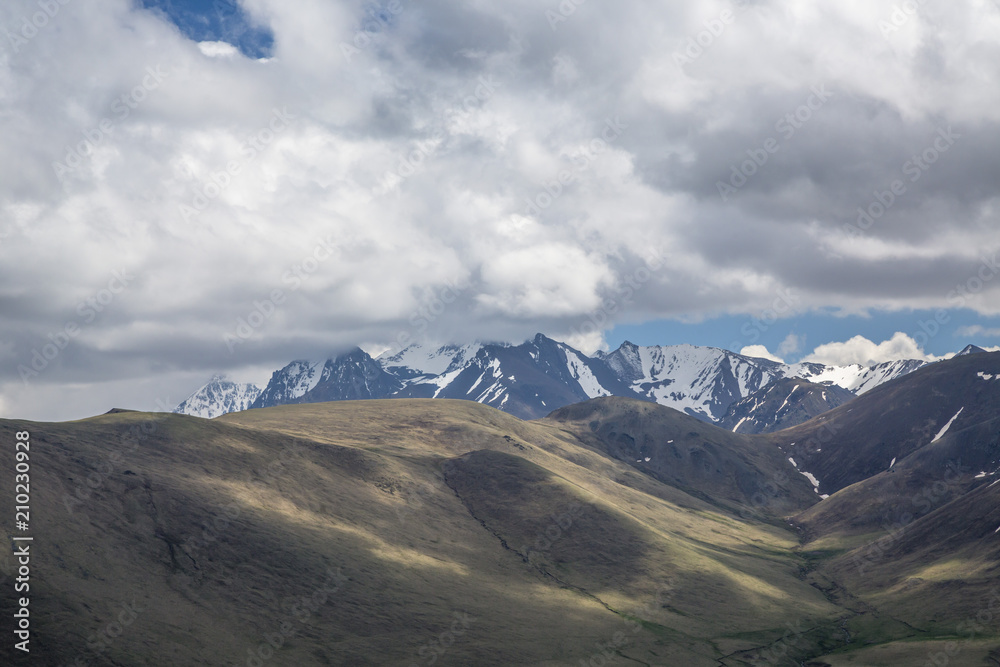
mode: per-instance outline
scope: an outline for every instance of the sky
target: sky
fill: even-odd
[[[951,3],[748,1],[649,2],[424,0],[154,1],[6,0],[0,14],[0,416],[52,421],[81,418],[115,407],[169,410],[216,373],[259,382],[294,358],[320,358],[358,345],[375,352],[415,342],[521,341],[541,332],[589,353],[623,343],[711,345],[773,358],[843,363],[946,356],[969,344],[1000,345],[1000,5],[988,0]]]

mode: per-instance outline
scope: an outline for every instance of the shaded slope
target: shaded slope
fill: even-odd
[[[703,499],[737,509],[761,505],[758,498],[767,496],[769,509],[776,514],[795,513],[819,500],[810,485],[787,461],[779,450],[762,441],[732,433],[660,405],[613,397],[593,400],[554,411],[546,420],[559,423],[582,441],[638,469],[660,481]]]
[[[887,470],[894,459],[898,462],[951,430],[958,431],[994,418],[1000,401],[1000,352],[963,356],[933,364],[870,391],[863,398],[844,405],[799,426],[766,436],[770,441],[796,460],[800,469],[809,471],[819,479],[821,492],[828,495]]]
[[[730,405],[726,414],[717,424],[721,428],[744,434],[769,433],[798,425],[827,412],[854,399],[855,395],[848,390],[834,385],[821,385],[794,378],[785,378],[776,381]]]
[[[984,619],[994,618],[1000,600],[1000,483],[981,481],[974,488],[931,511],[868,536],[863,543],[838,556],[824,567],[824,571],[884,615],[904,620],[915,631],[907,634],[919,638],[978,638],[996,635],[996,625]],[[835,541],[827,539],[822,542],[827,548],[835,546]]]
[[[995,418],[958,431],[951,431],[939,440],[923,447],[879,474],[845,488],[822,503],[814,506],[795,518],[796,523],[804,528],[809,536],[816,538],[829,536],[846,537],[871,534],[888,526],[901,526],[927,514],[985,482],[994,482],[1000,474],[1000,418]]]

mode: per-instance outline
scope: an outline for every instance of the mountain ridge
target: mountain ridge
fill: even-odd
[[[797,378],[819,385],[840,387],[858,396],[888,381],[923,367],[929,363],[921,360],[899,360],[869,365],[832,366],[811,362],[790,364],[744,355],[719,348],[690,345],[640,346],[626,340],[616,350],[589,355],[540,333],[520,344],[481,342],[435,346],[416,344],[373,357],[359,348],[322,360],[296,359],[277,371],[249,405],[202,387],[174,411],[199,416],[224,414],[241,409],[268,407],[292,403],[385,398],[453,398],[477,401],[525,419],[542,418],[556,408],[605,395],[640,399],[671,407],[710,424],[723,422],[731,406],[785,378]],[[819,404],[800,414],[801,421],[815,415]],[[969,345],[961,354],[982,351]],[[796,425],[785,419],[783,426]]]

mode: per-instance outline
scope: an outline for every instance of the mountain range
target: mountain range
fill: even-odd
[[[603,396],[561,407],[541,419],[523,420],[467,398],[297,402],[229,413],[215,419],[114,409],[105,415],[59,424],[0,419],[0,441],[31,441],[30,659],[41,664],[185,665],[531,665],[547,667],[611,664],[682,665],[693,667],[910,665],[985,666],[1000,663],[1000,591],[1000,353],[969,353],[898,376],[790,429],[750,434],[805,403],[850,398],[828,385],[787,377],[772,381],[757,402],[742,401],[743,425],[717,425],[642,397]],[[353,358],[303,368],[303,381],[273,387],[347,397],[395,379],[405,388],[420,385],[355,352]],[[476,372],[461,385],[489,389],[523,357],[498,358],[502,376]],[[13,587],[22,562],[13,551],[0,550],[0,585]],[[27,664],[10,639],[0,644],[0,664]],[[0,595],[0,617],[11,621],[23,602]],[[14,479],[15,457],[0,457],[0,475]],[[442,373],[407,362],[397,365],[438,378]],[[506,404],[532,394],[523,384]],[[7,540],[17,536],[10,516],[4,527]],[[478,368],[461,362],[456,377]]]
[[[374,358],[359,348],[319,361],[295,360],[273,373],[264,389],[215,377],[178,406],[174,412],[212,418],[238,410],[299,403],[386,398],[450,398],[476,401],[524,419],[540,418],[561,407],[601,396],[617,396],[654,402],[683,412],[703,421],[724,424],[750,432],[761,432],[795,425],[887,382],[927,365],[922,360],[900,360],[870,365],[832,366],[815,363],[785,364],[716,348],[685,345],[642,347],[627,341],[614,351],[589,356],[568,345],[540,334],[522,344],[486,343],[432,347],[412,345],[399,352]],[[824,387],[805,401],[807,391],[793,397],[793,407],[782,416],[748,416],[745,400],[756,406],[771,405],[768,391],[776,381],[793,378]],[[962,354],[981,350],[970,345]]]

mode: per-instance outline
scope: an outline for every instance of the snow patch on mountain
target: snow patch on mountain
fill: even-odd
[[[410,345],[394,355],[389,356],[388,351],[375,359],[390,373],[394,368],[407,369],[414,372],[413,377],[423,379],[440,376],[450,372],[457,368],[464,368],[476,355],[483,345],[479,343],[464,345],[448,345],[435,348],[431,348],[418,344]]]
[[[609,391],[602,386],[588,366],[580,358],[574,351],[567,349],[565,351],[568,369],[571,375],[580,385],[589,398],[594,398],[612,395]]]
[[[938,433],[931,443],[936,442],[942,438],[948,431],[952,425],[957,419],[964,410],[964,405],[944,426]]]

